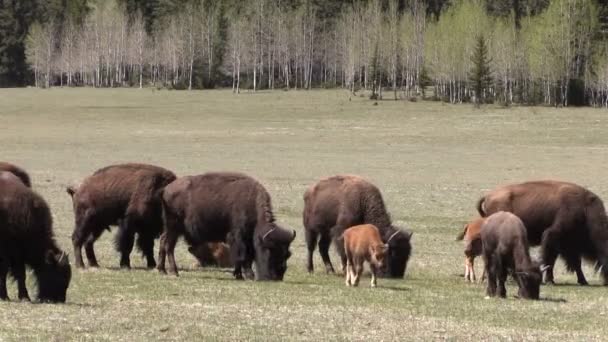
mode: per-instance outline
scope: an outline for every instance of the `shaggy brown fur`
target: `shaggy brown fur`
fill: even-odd
[[[75,227],[72,237],[77,267],[84,267],[81,251],[83,244],[90,267],[97,267],[98,263],[95,255],[93,245],[105,229],[112,225],[119,225],[119,230],[116,239],[117,250],[121,253],[120,267],[130,268],[130,255],[134,244],[135,234],[138,234],[137,245],[147,259],[147,265],[150,269],[156,266],[153,253],[154,239],[158,237],[162,230],[162,213],[160,201],[162,189],[177,178],[172,172],[160,167],[143,164],[129,163],[109,166],[101,169],[84,180],[78,188],[68,187],[67,191],[72,197],[75,216]]]
[[[216,266],[222,268],[228,268],[234,266],[230,258],[230,250],[229,245],[223,242],[210,242],[208,243],[203,243],[194,247],[189,247],[188,250],[197,260],[199,266],[203,267],[208,266]]]
[[[30,178],[27,172],[21,168],[13,164],[6,162],[0,162],[0,171],[6,171],[10,172],[19,178],[22,182],[26,186],[31,188],[31,183]]]
[[[484,218],[476,218],[464,226],[464,230],[457,238],[457,240],[464,240],[465,244],[464,252],[465,256],[465,281],[475,282],[476,278],[474,264],[475,257],[482,255],[482,246],[480,234],[481,227],[484,221]],[[485,273],[485,267],[481,280],[483,281]]]
[[[389,250],[387,263],[388,267],[387,275],[391,277],[400,278],[404,276],[411,251],[410,238],[412,234],[393,225],[391,219],[387,211],[381,194],[377,187],[360,177],[353,175],[339,175],[320,180],[308,188],[304,195],[303,223],[305,228],[308,251],[308,259],[307,268],[309,272],[313,272],[313,253],[318,241],[319,252],[323,260],[327,272],[334,272],[334,268],[330,260],[328,251],[331,241],[338,239],[348,227],[367,223],[375,225],[379,230],[383,241],[389,245]],[[336,241],[335,246],[341,258],[343,271],[346,265],[346,256],[342,243]]]
[[[503,298],[507,297],[505,285],[507,275],[510,273],[519,285],[519,297],[529,299],[539,299],[539,294],[541,279],[541,272],[538,265],[532,262],[529,253],[529,248],[526,229],[522,221],[516,216],[508,212],[500,211],[489,216],[482,225],[481,235],[486,272],[488,277],[487,294],[490,297],[496,296],[498,281],[498,295]]]
[[[17,281],[19,300],[30,300],[26,285],[26,265],[32,268],[38,288],[38,300],[45,302],[65,302],[67,289],[71,279],[71,270],[67,255],[58,248],[53,235],[51,212],[44,199],[23,184],[21,180],[16,177],[0,176],[0,300],[9,300],[6,285],[7,276],[9,272]]]
[[[177,267],[174,257],[174,251],[178,237],[183,235],[189,246],[196,246],[206,242],[229,242],[234,264],[234,274],[237,279],[243,279],[243,269],[251,278],[251,265],[255,260],[256,268],[256,280],[282,280],[287,267],[286,263],[290,255],[289,247],[295,236],[295,231],[289,231],[282,228],[276,223],[273,215],[270,195],[260,183],[243,173],[210,173],[179,178],[164,189],[162,198],[165,228],[161,241],[158,270],[165,273],[165,255],[169,262],[169,272],[177,275]]]
[[[346,230],[343,235],[345,253],[347,258],[346,275],[346,286],[358,286],[360,278],[363,272],[363,265],[365,261],[369,262],[371,274],[371,287],[376,287],[377,283],[376,277],[379,269],[384,267],[388,246],[382,242],[378,228],[370,224],[366,224],[352,227]]]
[[[608,220],[602,200],[597,195],[578,185],[565,182],[547,180],[549,181],[536,181],[499,187],[478,200],[478,210],[483,217],[499,211],[506,211],[511,212],[520,217],[527,229],[528,241],[533,245],[541,245],[541,264],[549,266],[545,272],[545,282],[553,284],[553,267],[559,254],[563,257],[569,270],[576,272],[579,284],[586,286],[587,282],[581,268],[581,257],[597,263],[602,273],[604,284],[608,286]]]

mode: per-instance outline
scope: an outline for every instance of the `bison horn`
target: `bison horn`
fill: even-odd
[[[292,233],[292,238],[290,242],[294,241],[296,237],[296,231],[294,230],[292,230],[293,234]]]
[[[68,261],[68,255],[67,253],[62,251],[62,252],[57,261],[60,264],[66,264]]]
[[[549,265],[544,264],[540,266],[540,268],[541,272],[545,272],[546,271],[550,268],[552,267]]]

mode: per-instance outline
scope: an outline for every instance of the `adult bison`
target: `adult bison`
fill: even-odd
[[[1,162],[0,160],[0,171],[6,171],[11,173],[18,177],[24,185],[31,188],[31,183],[30,178],[27,172],[21,168],[13,164],[6,162]]]
[[[165,188],[162,199],[165,224],[165,230],[162,237],[159,255],[159,271],[165,273],[165,255],[169,262],[169,272],[177,275],[177,268],[174,257],[174,250],[178,237],[182,235],[190,246],[197,246],[204,242],[225,241],[229,243],[235,268],[233,273],[237,279],[243,279],[243,269],[248,271],[255,260],[257,280],[282,280],[287,267],[286,263],[290,255],[289,247],[295,236],[295,231],[288,231],[276,224],[272,209],[270,195],[261,184],[249,176],[238,173],[209,173],[201,175],[179,178]]]
[[[37,298],[43,302],[65,302],[66,294],[71,278],[71,270],[67,255],[58,248],[53,236],[52,223],[52,217],[48,206],[42,198],[27,187],[16,177],[12,173],[0,172],[0,300],[9,300],[6,286],[7,274],[10,272],[17,282],[18,290],[18,299],[23,300],[30,300],[26,286],[26,265],[32,268],[38,290]]]
[[[306,231],[306,240],[308,251],[308,261],[307,268],[309,272],[313,272],[313,253],[318,241],[319,252],[323,260],[327,272],[335,272],[328,253],[329,247],[332,240],[341,258],[342,267],[344,271],[346,264],[346,257],[343,244],[338,239],[348,227],[364,224],[373,224],[379,229],[382,240],[389,246],[387,264],[389,277],[400,278],[404,276],[411,251],[410,239],[412,234],[392,225],[391,218],[387,211],[381,194],[377,187],[359,176],[351,175],[339,175],[322,179],[308,188],[304,195],[303,223]]]
[[[84,243],[86,255],[90,267],[99,267],[94,250],[94,243],[106,228],[112,225],[118,225],[119,229],[116,238],[116,247],[121,254],[120,267],[130,268],[130,254],[133,248],[135,236],[137,234],[137,245],[147,260],[147,267],[152,268],[156,266],[153,253],[154,239],[158,237],[162,231],[162,213],[160,199],[164,187],[176,179],[174,173],[163,168],[144,164],[128,163],[105,167],[99,170],[84,180],[78,188],[68,187],[67,192],[72,196],[75,219],[75,226],[72,236],[73,245],[75,254],[76,266],[80,268],[84,267],[81,249]]]
[[[581,268],[581,258],[596,262],[601,269],[604,285],[608,285],[608,221],[602,200],[592,192],[578,185],[560,181],[547,180],[527,182],[498,187],[478,200],[477,208],[481,216],[485,217],[499,211],[506,211],[511,212],[521,218],[527,230],[527,237],[531,245],[541,245],[541,259],[545,273],[545,283],[554,283],[553,267],[558,256],[562,256],[566,263],[568,270],[576,272],[578,283],[585,286],[587,282]]]

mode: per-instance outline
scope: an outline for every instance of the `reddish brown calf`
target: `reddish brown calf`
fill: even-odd
[[[363,270],[363,265],[365,261],[369,262],[371,274],[371,287],[376,287],[377,283],[376,278],[378,271],[384,267],[388,246],[382,242],[378,228],[370,224],[365,224],[352,227],[346,230],[343,234],[345,252],[347,261],[346,272],[346,286],[358,286],[359,281]]]
[[[465,276],[464,274],[465,281],[475,282],[476,278],[474,266],[474,259],[482,254],[482,246],[480,233],[481,227],[485,220],[484,218],[476,218],[464,226],[463,232],[458,236],[457,240],[464,240],[465,244],[464,252],[465,256]],[[483,281],[485,274],[485,267],[482,276],[481,281]]]

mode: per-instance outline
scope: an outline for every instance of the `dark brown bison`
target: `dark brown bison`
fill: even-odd
[[[13,174],[18,177],[23,184],[31,188],[31,183],[30,178],[27,172],[21,168],[17,166],[10,163],[4,162],[0,162],[0,171],[7,171]]]
[[[203,243],[197,246],[192,246],[188,248],[188,251],[197,259],[198,265],[202,267],[213,266],[224,268],[233,267],[234,265],[232,262],[230,252],[230,248],[228,244],[223,242],[210,242],[206,243]]]
[[[156,266],[153,250],[154,246],[154,239],[158,237],[162,231],[162,211],[160,201],[162,189],[177,178],[172,172],[160,167],[143,164],[129,163],[109,166],[99,170],[84,180],[82,184],[76,189],[68,186],[67,191],[72,197],[75,220],[75,226],[72,238],[76,262],[76,266],[80,268],[84,267],[81,250],[84,243],[86,255],[90,267],[99,267],[94,250],[94,243],[106,228],[112,225],[118,225],[119,229],[116,238],[116,247],[121,254],[120,267],[130,268],[130,254],[133,248],[135,236],[137,234],[137,245],[147,260],[147,267],[152,268]]]
[[[539,299],[539,295],[541,279],[541,272],[538,264],[532,261],[529,254],[529,248],[526,229],[522,221],[512,213],[501,211],[489,216],[482,225],[481,236],[486,272],[488,279],[487,294],[490,298],[496,296],[498,282],[498,296],[506,298],[505,282],[509,272],[516,281],[519,287],[518,297],[528,299]]]
[[[484,217],[499,211],[506,211],[514,213],[522,220],[527,230],[528,240],[531,245],[541,245],[541,263],[548,266],[545,272],[545,282],[554,283],[553,267],[559,254],[565,259],[568,270],[576,272],[579,284],[586,286],[587,282],[581,268],[581,257],[596,262],[602,273],[604,285],[608,285],[608,236],[608,221],[602,200],[596,195],[588,190],[576,184],[549,180],[527,182],[499,187],[482,197],[478,202],[477,208],[480,214]]]
[[[0,172],[0,300],[8,300],[6,281],[9,272],[16,279],[18,288],[18,299],[23,300],[30,300],[26,286],[26,265],[32,268],[38,289],[37,298],[43,302],[65,302],[66,294],[71,278],[71,270],[67,255],[58,248],[53,236],[52,223],[52,218],[48,205],[41,197],[23,184],[21,180],[16,177],[3,175],[7,172]]]
[[[209,173],[201,175],[179,178],[165,188],[163,195],[163,210],[165,222],[165,230],[161,239],[158,270],[165,273],[165,255],[169,260],[169,272],[177,275],[177,268],[174,257],[174,250],[178,237],[183,235],[189,246],[197,246],[204,242],[225,241],[229,243],[235,268],[233,273],[237,279],[243,279],[242,270],[250,271],[252,264],[255,260],[256,279],[261,280],[282,280],[287,267],[286,261],[290,256],[289,246],[295,237],[295,231],[288,231],[276,224],[272,209],[270,196],[263,186],[251,177],[238,173]]]
[[[327,272],[335,272],[328,253],[329,247],[332,240],[341,258],[343,272],[346,265],[346,257],[343,244],[337,240],[347,228],[362,224],[373,224],[379,229],[383,242],[389,245],[386,276],[397,278],[403,278],[411,252],[411,247],[410,243],[411,233],[394,226],[387,211],[381,194],[377,187],[360,177],[352,175],[339,175],[320,180],[307,189],[304,195],[303,223],[306,231],[306,240],[308,251],[308,259],[307,268],[309,272],[313,272],[313,253],[318,241],[319,251],[324,263]]]

